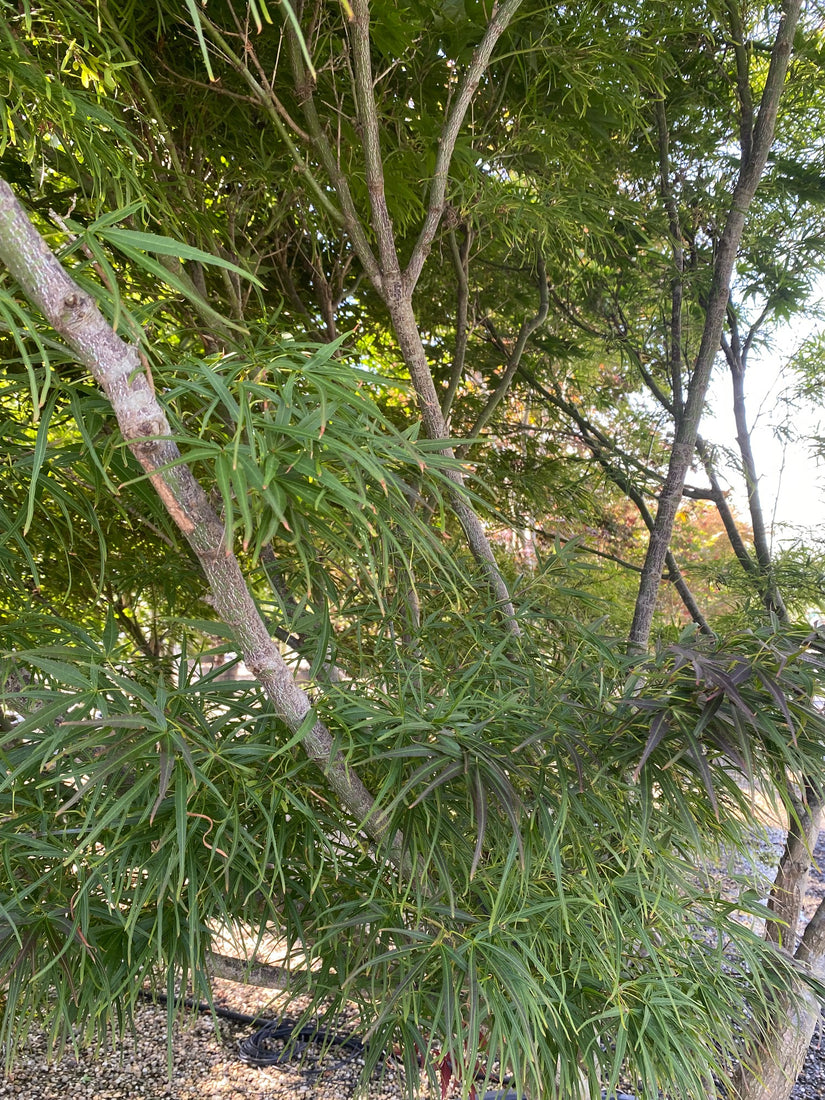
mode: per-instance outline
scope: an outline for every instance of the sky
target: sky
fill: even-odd
[[[753,449],[760,477],[760,493],[766,520],[774,522],[774,539],[781,543],[799,538],[807,530],[818,531],[820,538],[825,537],[825,462],[814,460],[806,440],[778,440],[774,428],[788,422],[788,410],[782,398],[794,381],[787,362],[814,326],[798,322],[776,334],[771,348],[752,351],[746,379],[748,420],[753,430]],[[736,448],[730,379],[726,367],[718,370],[708,401],[709,410],[702,423],[701,432],[710,442]],[[818,430],[825,436],[825,408],[814,409],[796,409],[790,419],[792,434],[800,437]],[[743,517],[747,515],[746,497],[741,478],[730,475],[733,505]],[[825,389],[825,364],[822,383]]]

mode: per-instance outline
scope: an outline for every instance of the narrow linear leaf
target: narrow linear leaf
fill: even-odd
[[[27,501],[26,517],[23,529],[23,536],[27,534],[32,520],[37,496],[38,481],[48,445],[49,439],[49,429],[58,393],[52,392],[42,413],[36,439],[32,463],[32,470]]]
[[[108,227],[98,232],[98,236],[119,248],[130,248],[161,255],[165,255],[227,269],[263,289],[264,285],[257,276],[224,258],[178,241],[173,238],[144,232],[113,227]]]
[[[633,773],[633,781],[637,782],[643,767],[654,750],[671,731],[671,727],[669,723],[667,713],[663,711],[654,717],[650,728],[650,732],[641,757]]]
[[[175,759],[174,754],[162,749],[159,754],[160,758],[159,775],[159,787],[158,794],[151,811],[149,819],[150,825],[153,824],[155,816],[166,795],[174,769]]]
[[[204,35],[199,12],[195,0],[185,0],[186,5],[191,17],[193,26],[197,37],[208,76],[210,81],[215,81],[208,50]]]

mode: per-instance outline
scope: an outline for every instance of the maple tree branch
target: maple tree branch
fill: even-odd
[[[449,169],[456,143],[468,109],[498,41],[513,19],[523,0],[506,0],[501,4],[494,4],[491,17],[484,35],[472,56],[451,109],[444,123],[438,141],[438,150],[429,194],[428,211],[404,274],[404,280],[410,291],[415,287],[433,242],[444,211]]]
[[[404,862],[399,834],[393,834],[387,817],[342,755],[327,727],[314,717],[309,697],[297,682],[269,633],[226,538],[224,525],[172,439],[170,425],[141,363],[137,348],[115,333],[90,296],[74,282],[50,250],[5,181],[0,178],[0,257],[24,292],[92,374],[110,402],[125,442],[148,476],[169,513],[192,548],[210,585],[212,602],[222,621],[232,629],[239,650],[284,724],[297,735],[308,757],[320,768],[345,809],[374,840],[386,846],[399,866]]]

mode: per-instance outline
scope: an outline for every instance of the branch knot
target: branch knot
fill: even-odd
[[[78,291],[69,294],[62,300],[61,320],[70,332],[80,329],[84,326],[94,306],[89,296]]]

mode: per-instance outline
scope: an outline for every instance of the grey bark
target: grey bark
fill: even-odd
[[[284,990],[294,988],[301,980],[306,978],[307,972],[302,970],[296,971],[260,962],[256,960],[244,960],[210,951],[207,956],[207,969],[211,977],[218,978],[252,986]]]
[[[793,952],[796,944],[796,932],[809,877],[813,851],[822,825],[823,805],[819,800],[811,798],[807,806],[795,801],[795,812],[791,819],[784,849],[781,857],[768,904],[772,917],[766,922],[765,938]]]
[[[816,1027],[821,1017],[821,1005],[810,988],[800,979],[790,991],[777,997],[770,1020],[764,1021],[755,1053],[750,1064],[741,1066],[733,1078],[734,1096],[739,1100],[788,1100],[801,1070]],[[800,967],[822,982],[825,978],[825,900],[822,900],[808,924],[794,956]]]
[[[802,1066],[817,1022],[821,1014],[819,1003],[810,989],[799,982],[791,995],[778,998],[774,1006],[774,1015],[784,1023],[780,1031],[766,1033],[752,1062],[738,1070],[733,1079],[733,1095],[739,1100],[788,1100]]]
[[[427,213],[406,268],[402,270],[392,221],[386,200],[380,130],[371,63],[370,14],[369,0],[353,0],[350,33],[352,45],[353,80],[360,130],[363,136],[365,174],[370,206],[369,216],[378,254],[373,249],[349,187],[317,113],[312,85],[294,41],[291,55],[295,84],[313,146],[337,193],[346,232],[367,275],[386,306],[415,391],[425,433],[433,440],[447,441],[448,429],[421,338],[413,304],[413,293],[444,214],[449,170],[456,142],[473,97],[499,39],[523,0],[507,0],[494,6],[487,28],[469,63],[441,131],[433,177],[430,184]],[[467,500],[462,472],[456,467],[447,474],[455,489],[449,493],[451,505],[464,532],[469,547],[497,601],[507,630],[514,635],[521,634],[509,591],[497,563],[482,521]],[[456,457],[446,441],[441,452],[448,460]]]
[[[772,51],[769,69],[749,149],[743,149],[741,167],[718,248],[706,310],[703,332],[682,416],[677,427],[665,483],[660,494],[654,529],[651,533],[628,641],[632,649],[643,651],[648,645],[661,577],[684,484],[691,464],[712,370],[719,349],[728,303],[731,278],[748,211],[764,171],[774,134],[777,114],[788,68],[794,35],[803,0],[786,0]]]
[[[391,835],[388,821],[365,786],[337,751],[332,735],[321,722],[314,719],[307,694],[300,688],[265,626],[232,551],[227,547],[224,526],[187,465],[180,463],[180,452],[171,437],[169,424],[139,358],[137,348],[123,341],[112,329],[90,297],[67,274],[45,243],[6,183],[0,179],[0,257],[24,291],[91,373],[112,405],[123,438],[147,474],[168,511],[194,551],[210,585],[213,605],[224,623],[232,628],[239,650],[281,719],[293,733],[299,734],[305,752],[323,772],[345,808],[374,840],[388,844],[396,859],[400,859],[400,837]]]
[[[748,575],[753,575],[758,569],[756,562],[752,559],[739,531],[737,524],[718,479],[711,450],[701,435],[697,440],[697,453],[709,479],[713,499],[729,540],[732,549],[741,566]]]
[[[739,449],[745,481],[756,558],[758,565],[757,577],[762,601],[767,609],[777,615],[780,620],[788,621],[788,614],[782,596],[774,579],[770,547],[759,488],[759,480],[748,421],[744,385],[747,367],[747,345],[743,348],[739,335],[736,319],[731,310],[730,320],[731,336],[730,342],[724,341],[723,345],[731,373],[733,397],[733,408]]]
[[[452,405],[463,376],[468,338],[469,281],[468,276],[469,255],[474,233],[470,227],[465,227],[464,238],[460,246],[457,244],[454,228],[449,230],[449,240],[457,282],[456,338],[451,375],[442,404],[442,414],[448,427]]]
[[[796,933],[809,876],[813,849],[818,837],[823,818],[823,802],[809,791],[807,804],[793,799],[794,811],[768,905],[772,915],[766,923],[765,938],[780,949],[793,954],[801,969],[822,980],[825,976],[825,902],[821,902],[806,928],[795,951]],[[739,1066],[733,1080],[735,1097],[739,1100],[787,1100],[800,1073],[816,1026],[821,1016],[821,1006],[809,987],[800,979],[787,991],[778,996],[769,1019],[757,1023],[751,1036],[754,1052],[750,1061]]]
[[[447,428],[421,339],[411,298],[401,292],[397,284],[387,302],[397,339],[418,396],[419,405],[425,430],[431,439],[446,440]],[[451,468],[446,474],[456,489],[450,495],[451,505],[461,525],[471,552],[483,570],[486,580],[496,599],[508,630],[515,636],[521,633],[509,591],[494,556],[492,548],[481,520],[466,500],[463,475],[458,468]],[[453,450],[445,444],[441,451],[447,458],[455,458]]]
[[[566,413],[579,429],[581,440],[591,453],[608,478],[632,501],[649,531],[654,529],[655,522],[642,493],[633,483],[625,470],[608,456],[615,453],[623,457],[608,437],[582,415],[574,405],[546,389],[529,370],[519,365],[519,370],[534,391],[550,405]],[[674,586],[692,620],[704,635],[713,637],[714,633],[686,582],[673,553],[668,549],[664,559],[668,571],[667,578]]]

